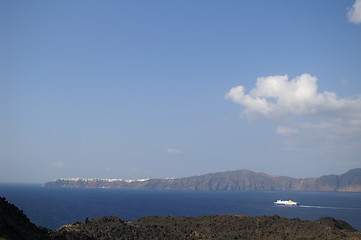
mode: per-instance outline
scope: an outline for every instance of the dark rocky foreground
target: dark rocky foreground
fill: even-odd
[[[6,202],[5,198],[0,198],[0,240],[31,240],[36,239],[43,240],[90,240],[135,239],[175,239],[263,239],[356,239],[361,239],[361,233],[357,231],[344,221],[336,220],[332,218],[321,218],[315,221],[303,221],[299,219],[292,219],[276,216],[264,216],[260,217],[225,215],[220,215],[200,217],[145,217],[141,218],[137,221],[124,221],[116,217],[104,217],[96,219],[86,220],[69,225],[64,226],[54,231],[37,227],[17,208],[13,205]]]
[[[0,198],[0,240],[26,240],[49,239],[49,233],[47,229],[37,227],[36,225],[32,224],[25,214],[14,205],[7,202],[5,198]]]

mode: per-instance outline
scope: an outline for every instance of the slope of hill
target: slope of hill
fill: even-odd
[[[5,198],[0,197],[0,238],[1,240],[5,239],[10,240],[37,240],[48,239],[48,230],[40,228],[31,223],[27,216],[14,205],[7,202]]]
[[[181,190],[217,190],[246,191],[265,190],[270,191],[274,190],[281,191],[340,191],[361,192],[361,168],[350,170],[342,175],[327,175],[316,178],[295,178],[284,176],[273,176],[263,173],[258,173],[248,170],[244,170],[221,172],[183,178],[127,180],[119,179],[83,179],[79,178],[73,179],[59,179],[45,183],[44,187],[65,187],[88,188],[112,188],[135,189]]]

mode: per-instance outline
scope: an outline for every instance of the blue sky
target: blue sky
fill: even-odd
[[[352,168],[361,167],[361,1],[347,0],[322,1],[318,0],[292,1],[284,0],[202,1],[28,1],[0,1],[0,165],[0,182],[41,182],[62,177],[111,178],[151,178],[182,177],[220,171],[246,169],[277,175],[308,177],[331,173],[340,174]]]

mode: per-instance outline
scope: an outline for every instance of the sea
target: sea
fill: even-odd
[[[294,191],[196,191],[140,190],[104,189],[56,188],[45,188],[38,184],[0,184],[0,196],[5,198],[24,212],[34,224],[54,230],[63,225],[94,218],[105,216],[117,216],[124,220],[136,220],[145,216],[203,216],[225,214],[258,216],[271,215],[277,215],[292,218],[298,218],[304,220],[315,220],[321,217],[331,217],[348,222],[352,226],[361,232],[361,193],[343,192],[316,192]],[[289,207],[275,206],[273,202],[279,199],[284,200],[291,199],[300,203],[301,207]]]

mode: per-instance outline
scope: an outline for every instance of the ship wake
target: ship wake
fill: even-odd
[[[311,208],[332,209],[348,210],[357,210],[361,211],[361,208],[354,208],[344,207],[340,207],[324,206],[313,206],[303,205],[298,206],[300,207],[307,208]]]

